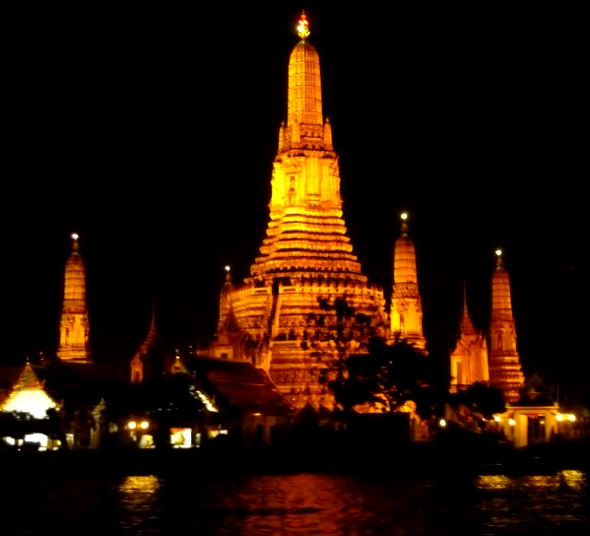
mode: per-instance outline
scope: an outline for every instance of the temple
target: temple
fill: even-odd
[[[401,217],[402,221],[401,234],[397,240],[394,247],[393,278],[393,288],[390,309],[390,337],[395,340],[404,340],[411,344],[418,350],[424,352],[426,351],[426,340],[423,334],[422,313],[422,306],[418,283],[415,246],[408,234],[407,213],[403,213]]]
[[[72,237],[73,241],[72,251],[66,263],[64,281],[64,295],[59,332],[59,346],[57,354],[60,360],[69,362],[86,363],[91,362],[91,354],[89,344],[89,324],[86,300],[86,279],[84,262],[79,252],[78,235],[73,233]]]
[[[492,277],[492,288],[491,315],[489,333],[490,342],[489,355],[489,369],[490,385],[501,389],[507,403],[514,403],[520,399],[521,391],[524,386],[524,379],[519,356],[517,351],[515,326],[512,309],[510,285],[508,274],[503,265],[501,250],[496,250],[496,267]]]
[[[40,381],[28,359],[26,363],[19,375],[11,391],[8,396],[0,405],[0,411],[9,412],[21,412],[30,414],[33,418],[42,419],[47,417],[47,410],[55,408],[58,408],[58,404],[47,394],[44,387],[44,383]]]
[[[279,390],[297,408],[310,404],[317,408],[332,405],[331,396],[319,380],[322,370],[339,357],[335,338],[344,319],[337,304],[346,303],[347,309],[368,317],[374,330],[385,330],[386,318],[382,289],[370,286],[352,247],[343,217],[338,156],[333,148],[331,124],[323,116],[319,54],[308,40],[309,28],[303,13],[298,29],[300,40],[291,52],[288,68],[287,122],[279,127],[278,151],[273,164],[269,210],[270,216],[265,237],[247,278],[241,285],[234,285],[229,274],[221,293],[217,339],[208,352],[213,357],[248,360],[266,371]],[[353,348],[359,348],[359,341],[352,340],[347,343]]]
[[[475,329],[468,312],[466,293],[464,288],[463,295],[463,311],[460,325],[459,338],[455,347],[451,353],[451,391],[454,392],[478,382],[487,384],[489,381],[488,358],[488,347],[485,333]]]

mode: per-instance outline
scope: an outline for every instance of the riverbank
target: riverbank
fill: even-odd
[[[465,443],[385,445],[341,445],[239,448],[226,446],[206,449],[136,450],[80,450],[41,452],[0,451],[0,465],[3,475],[74,477],[109,475],[172,475],[285,474],[301,473],[384,474],[401,478],[419,478],[440,475],[469,476],[479,474],[549,474],[568,469],[589,470],[590,443],[586,441],[555,444],[540,444],[517,450],[506,444],[478,445]]]

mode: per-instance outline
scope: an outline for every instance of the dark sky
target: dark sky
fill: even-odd
[[[23,9],[10,18],[3,76],[4,186],[2,221],[5,283],[4,361],[56,350],[64,262],[70,250],[69,234],[77,231],[87,267],[91,338],[98,358],[126,359],[146,332],[154,299],[159,328],[172,345],[206,343],[213,333],[224,264],[232,264],[236,282],[246,275],[260,245],[267,223],[271,165],[276,152],[278,127],[286,115],[286,80],[288,56],[297,39],[293,28],[302,8],[306,9],[322,65],[324,112],[332,122],[335,147],[340,156],[344,213],[353,244],[366,274],[390,296],[392,246],[399,232],[399,212],[409,209],[417,251],[427,336],[438,349],[451,344],[459,313],[463,280],[476,324],[486,328],[494,248],[503,246],[511,280],[519,347],[525,370],[565,381],[564,369],[589,372],[587,346],[582,344],[588,321],[586,293],[588,272],[581,218],[587,204],[588,155],[587,40],[581,14],[564,7],[401,8],[368,1],[352,11],[341,2],[292,2],[288,1],[193,8],[82,8],[72,11]]]

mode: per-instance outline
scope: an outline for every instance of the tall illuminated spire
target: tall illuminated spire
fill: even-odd
[[[89,325],[86,301],[86,286],[85,265],[79,252],[78,235],[72,234],[72,252],[66,262],[64,280],[64,295],[60,325],[60,339],[57,354],[62,361],[67,361],[87,363],[92,359],[89,346]]]
[[[308,272],[315,275],[322,273],[331,277],[335,275],[365,282],[367,277],[361,275],[361,268],[352,248],[342,216],[342,204],[338,158],[332,147],[332,134],[329,121],[323,121],[320,64],[318,52],[306,38],[309,34],[309,25],[303,12],[298,28],[301,39],[295,46],[290,56],[288,71],[288,98],[287,123],[279,128],[279,149],[274,164],[271,184],[270,219],[266,237],[251,271],[253,278],[283,276],[288,277],[295,272]]]
[[[267,372],[279,390],[299,409],[310,403],[315,407],[332,404],[333,400],[325,385],[320,382],[319,369],[327,367],[335,356],[334,346],[327,347],[320,362],[305,342],[319,333],[319,326],[313,326],[313,319],[322,319],[322,328],[328,333],[336,320],[336,312],[324,306],[342,298],[358,313],[367,316],[383,332],[386,319],[382,289],[370,286],[352,246],[344,220],[338,156],[333,149],[331,124],[323,118],[320,61],[318,53],[309,40],[309,23],[303,13],[298,26],[299,39],[289,56],[287,90],[287,117],[278,130],[278,149],[273,164],[268,226],[257,256],[243,285],[225,284],[221,294],[216,342],[208,349],[211,356],[229,359],[248,359]]]
[[[425,351],[426,341],[423,334],[421,299],[418,284],[415,245],[408,235],[408,214],[404,212],[401,216],[401,235],[397,240],[394,247],[393,274],[393,288],[390,311],[390,322],[391,338],[405,340],[414,345],[417,350]]]
[[[491,315],[489,335],[490,339],[489,364],[490,384],[503,390],[505,401],[512,404],[520,398],[520,392],[524,385],[524,379],[519,356],[517,351],[515,326],[512,309],[510,285],[508,274],[503,265],[502,252],[499,248],[496,252],[496,267],[492,277],[492,286]]]

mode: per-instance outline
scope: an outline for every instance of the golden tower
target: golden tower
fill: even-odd
[[[510,285],[508,274],[503,265],[501,250],[496,250],[497,257],[496,266],[492,279],[491,316],[489,334],[490,339],[489,358],[489,365],[490,385],[502,389],[506,403],[515,403],[520,397],[520,392],[524,385],[524,378],[516,345],[516,338],[515,325],[512,311]]]
[[[423,332],[422,316],[423,318],[421,299],[418,284],[415,245],[408,235],[407,213],[402,213],[401,234],[394,246],[393,279],[393,289],[390,308],[390,333],[393,340],[405,340],[418,350],[424,352],[426,348],[426,342]]]
[[[271,181],[270,218],[259,254],[242,286],[233,286],[228,278],[222,291],[217,338],[210,350],[211,356],[251,360],[257,366],[265,369],[279,390],[295,407],[331,405],[331,398],[319,380],[320,370],[336,357],[335,346],[328,343],[328,333],[336,331],[338,316],[334,307],[324,307],[343,297],[352,309],[371,318],[376,329],[385,320],[383,290],[369,286],[349,239],[343,216],[338,157],[333,148],[330,122],[323,119],[319,54],[307,39],[310,30],[304,13],[298,27],[300,40],[291,52],[288,68],[288,98],[287,123],[279,126],[278,151],[274,161]],[[312,339],[325,341],[318,358],[317,344],[314,351],[304,343]],[[316,320],[323,316],[322,325]]]
[[[476,382],[489,383],[488,356],[488,348],[485,334],[476,330],[470,318],[467,306],[466,293],[464,288],[463,295],[463,311],[460,326],[460,337],[455,348],[451,354],[451,391],[455,392],[459,389],[467,387]]]
[[[79,252],[78,235],[72,234],[73,244],[72,251],[66,263],[64,282],[64,297],[60,325],[60,339],[57,354],[62,361],[88,363],[92,360],[89,344],[89,326],[86,297],[85,265]]]

